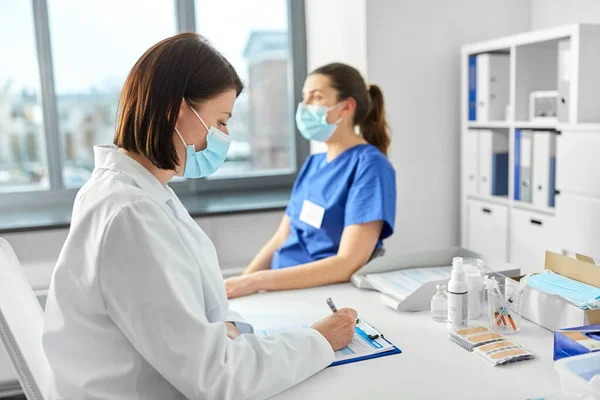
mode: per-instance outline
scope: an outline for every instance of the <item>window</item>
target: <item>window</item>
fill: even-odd
[[[39,87],[40,83],[31,2],[23,1],[2,1],[0,5],[0,37],[4,38],[2,42],[2,60],[0,64],[0,193],[48,188],[49,184],[45,154],[45,140],[42,131],[43,120]]]
[[[284,0],[257,0],[251,1],[229,0],[195,0],[196,31],[206,37],[232,64],[246,85],[246,92],[237,100],[229,127],[230,134],[234,140],[225,166],[219,170],[215,177],[227,175],[244,175],[248,173],[275,171],[288,172],[295,168],[295,155],[294,142],[295,128],[293,119],[295,103],[293,97],[292,62],[288,21],[288,2]]]
[[[127,74],[135,62],[151,45],[178,32],[197,31],[209,39],[231,62],[247,85],[247,89],[237,101],[228,127],[234,140],[224,166],[212,178],[199,180],[174,179],[172,186],[179,194],[230,191],[243,192],[267,189],[289,189],[304,158],[308,155],[308,143],[296,134],[294,119],[295,108],[301,97],[301,89],[306,72],[303,0],[154,0],[115,0],[93,1],[67,0],[37,0],[33,1],[0,1],[0,35],[4,37],[0,67],[0,193],[9,193],[0,197],[0,207],[51,209],[56,204],[71,205],[78,188],[90,177],[93,167],[93,146],[113,141],[119,96]],[[31,191],[43,191],[43,196],[33,195]]]
[[[94,144],[109,144],[113,140],[119,95],[128,72],[143,52],[157,42],[177,32],[174,4],[172,0],[153,1],[150,8],[146,0],[106,0],[95,2],[85,2],[78,0],[48,0],[48,7],[56,102],[59,117],[58,122],[59,135],[62,146],[62,174],[64,187],[80,187],[89,177],[94,166],[93,149]]]

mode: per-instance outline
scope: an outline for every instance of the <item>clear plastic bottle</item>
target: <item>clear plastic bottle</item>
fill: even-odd
[[[446,291],[446,286],[442,284],[438,284],[436,287],[437,291],[432,298],[431,303],[431,311],[432,319],[439,322],[448,322],[448,299]]]

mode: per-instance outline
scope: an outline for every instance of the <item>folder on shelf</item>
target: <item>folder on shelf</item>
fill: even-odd
[[[476,69],[477,71],[477,56],[469,56],[468,83],[468,117],[469,121],[477,121],[477,116],[476,112],[477,108],[476,82],[477,76]]]
[[[476,56],[476,102],[477,106],[476,117],[478,121],[497,121],[506,119],[506,107],[509,102],[509,82],[510,60],[508,54],[500,54],[484,53]]]
[[[465,180],[465,190],[467,194],[477,194],[480,192],[479,187],[479,171],[478,162],[479,134],[479,130],[467,130],[467,131],[464,137],[463,154],[470,155],[463,158],[464,161],[463,166],[463,172]]]
[[[556,181],[556,157],[552,157],[550,161],[550,173],[549,196],[549,207],[555,207],[555,199],[556,191],[555,187]]]
[[[508,135],[502,132],[498,132],[491,130],[479,130],[479,158],[480,194],[489,196],[492,195],[508,195]]]
[[[532,204],[542,207],[548,207],[550,204],[551,168],[550,164],[555,155],[555,135],[551,132],[533,132],[533,139],[532,186]]]
[[[504,196],[508,195],[508,189],[509,159],[509,155],[506,151],[506,153],[494,153],[492,156],[492,196]]]
[[[521,131],[520,144],[520,199],[518,200],[531,203],[532,192],[531,188],[532,184],[532,131]]]
[[[520,177],[520,160],[521,138],[521,130],[516,128],[515,133],[515,140],[514,171],[514,200],[520,200],[520,184],[521,186]]]

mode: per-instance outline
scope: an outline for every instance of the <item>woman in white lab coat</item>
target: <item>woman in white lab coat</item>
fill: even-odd
[[[353,336],[356,313],[346,308],[317,323],[310,329],[262,338],[249,333],[251,328],[229,308],[215,249],[212,243],[190,216],[167,183],[175,175],[196,178],[212,174],[224,161],[230,142],[226,126],[235,100],[244,87],[228,61],[196,34],[186,33],[166,39],[149,49],[133,67],[122,90],[114,146],[95,146],[95,168],[91,178],[78,193],[74,206],[71,227],[54,272],[47,301],[43,344],[52,372],[51,399],[256,399],[267,398],[296,384],[330,364],[334,356],[333,351],[347,345]]]

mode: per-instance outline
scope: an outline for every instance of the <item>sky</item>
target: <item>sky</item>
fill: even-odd
[[[175,0],[103,0],[99,1],[63,0],[48,0],[50,31],[56,94],[87,93],[94,88],[98,90],[119,90],[129,70],[147,48],[164,38],[176,34]],[[207,37],[212,44],[229,59],[243,79],[247,79],[247,66],[242,54],[250,32],[254,30],[287,30],[287,0],[195,0],[197,31]],[[3,56],[0,62],[0,90],[7,79],[14,79],[14,91],[24,87],[35,91],[40,83],[35,43],[31,1],[0,0],[0,52]]]

